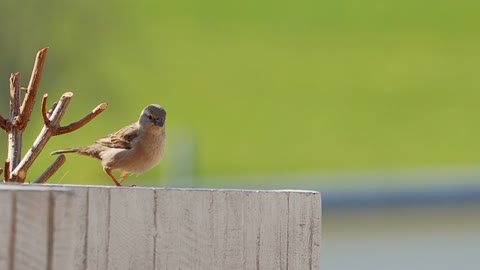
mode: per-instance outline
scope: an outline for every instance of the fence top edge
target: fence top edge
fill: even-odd
[[[139,186],[133,187],[120,187],[112,186],[90,185],[74,185],[44,184],[24,184],[20,185],[0,184],[0,190],[44,190],[67,191],[78,189],[93,188],[100,189],[123,190],[144,190],[167,191],[180,191],[203,192],[223,192],[228,193],[232,192],[253,193],[288,193],[311,194],[321,194],[317,191],[307,190],[285,189],[260,190],[246,189],[222,189],[200,188],[180,188],[158,187],[143,187]]]
[[[15,184],[10,183],[6,184],[0,184],[0,192],[17,191],[32,191],[39,192],[37,191],[46,192],[55,192],[68,193],[72,193],[73,191],[74,190],[70,187],[57,185],[59,186],[50,186],[47,188],[42,185],[26,184]]]

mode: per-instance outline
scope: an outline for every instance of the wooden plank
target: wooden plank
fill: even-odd
[[[78,270],[85,270],[87,266],[87,249],[88,245],[87,238],[89,233],[88,226],[90,222],[88,215],[89,208],[88,203],[88,188],[77,188],[73,187],[74,192],[75,190],[74,207],[77,211],[73,214],[77,215],[75,217],[76,223],[73,228],[74,232],[74,247],[73,245],[74,252],[73,265],[73,269]]]
[[[45,192],[54,187],[45,185],[39,188],[44,192],[27,193],[14,191],[0,197],[0,202],[11,207],[0,210],[0,215],[8,218],[0,221],[0,259],[0,269],[10,270],[13,261],[14,269],[42,269],[109,270],[144,269],[148,270],[177,269],[206,269],[210,270],[237,269],[319,269],[320,257],[320,194],[315,192],[285,191],[209,190],[202,189],[126,188],[86,186],[67,186],[75,196]],[[13,229],[17,232],[13,238],[8,236]],[[73,232],[75,245],[69,241]],[[12,251],[9,239],[13,239],[14,247]],[[62,267],[69,261],[72,268]],[[75,256],[70,256],[69,250],[73,250]]]
[[[110,190],[110,210],[108,254],[108,269],[116,270],[119,269],[140,269],[145,270],[154,269],[154,250],[155,218],[154,189],[128,188],[116,188]]]
[[[164,190],[156,190],[156,203],[157,211],[155,224],[158,233],[155,242],[155,263],[156,269],[171,269],[176,266],[179,269],[188,269],[191,265],[196,263],[191,257],[197,247],[195,240],[194,229],[192,221],[196,215],[204,215],[199,209],[203,208],[206,202],[201,200],[202,198],[193,193],[189,199],[186,192],[181,190],[173,190],[169,193]],[[200,226],[207,221],[199,217],[197,226]],[[207,239],[207,236],[200,234],[198,239]],[[191,200],[195,200],[196,204],[191,206]],[[188,205],[193,207],[186,207]]]
[[[13,269],[23,269],[40,270],[47,269],[48,251],[48,239],[49,233],[48,229],[50,204],[48,192],[30,191],[24,191],[20,192],[16,191],[16,202],[17,204],[15,216],[16,221],[15,240],[13,255],[14,264]]]
[[[258,250],[257,267],[254,269],[286,269],[287,264],[287,241],[288,217],[288,193],[265,193],[260,199],[259,205],[260,209],[260,216],[261,222],[259,230],[259,238],[257,241],[259,246]]]
[[[0,224],[2,228],[0,232],[0,255],[1,269],[12,270],[16,269],[49,270],[71,269],[73,252],[72,248],[73,232],[72,227],[74,223],[71,215],[72,209],[73,194],[67,190],[56,188],[46,188],[17,185],[0,185],[0,196],[3,208],[0,212],[2,218]]]
[[[293,201],[289,204],[289,192],[220,191],[206,190],[202,191],[182,190],[157,190],[157,224],[156,269],[171,269],[175,267],[182,269],[319,269],[318,237],[305,238],[309,232],[319,235],[320,213],[320,198],[318,193],[299,193],[294,195]],[[316,213],[306,224],[307,214]],[[296,255],[287,256],[290,248]],[[291,246],[288,241],[294,241]],[[310,258],[314,253],[316,258]],[[302,200],[306,195],[308,199]],[[300,226],[301,230],[296,227]]]
[[[10,259],[11,255],[10,251],[11,247],[12,226],[14,225],[15,221],[13,218],[15,209],[14,192],[10,190],[4,190],[0,189],[0,269],[10,269],[10,265],[11,261]]]
[[[75,211],[78,210],[72,206],[74,206],[73,192],[53,192],[50,196],[50,208],[48,229],[50,236],[49,240],[51,247],[49,258],[50,262],[47,263],[47,269],[58,270],[68,270],[73,269],[73,263],[74,247],[73,243],[74,237],[74,227],[77,223]]]
[[[103,270],[108,269],[108,248],[110,233],[109,235],[110,219],[110,188],[88,188],[88,196],[85,198],[88,203],[87,222],[87,234],[85,240],[85,253],[86,251],[85,257],[89,259],[86,261],[86,270]]]
[[[110,187],[101,188],[97,187],[86,187],[74,186],[76,195],[75,202],[75,207],[79,209],[77,213],[77,223],[75,231],[76,240],[75,244],[74,270],[108,269],[108,259],[110,216]]]
[[[79,270],[132,269],[154,269],[154,217],[155,213],[154,189],[103,187],[91,186],[87,187],[73,186],[77,192],[76,207],[81,209],[78,217],[80,221],[77,229],[75,265],[74,269]]]
[[[287,269],[320,269],[320,238],[319,234],[321,225],[320,220],[320,195],[317,193],[308,194],[302,193],[289,193],[288,206],[289,204],[288,215],[288,256]]]

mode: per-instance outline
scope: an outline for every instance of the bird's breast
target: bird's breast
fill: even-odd
[[[131,143],[131,149],[123,149],[120,151],[112,152],[111,154],[110,162],[107,161],[104,165],[113,169],[117,169],[131,173],[142,173],[150,169],[159,163],[163,157],[165,145],[165,133],[154,136],[140,136],[134,139]]]
[[[158,164],[163,158],[165,146],[165,135],[159,136],[149,136],[145,138],[141,142],[137,143],[137,147],[132,147],[131,151],[136,152],[132,154],[138,158],[138,167],[144,167],[141,169],[147,170]]]

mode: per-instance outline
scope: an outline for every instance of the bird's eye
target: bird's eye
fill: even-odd
[[[148,115],[148,118],[151,120],[153,120],[153,117],[150,115]]]

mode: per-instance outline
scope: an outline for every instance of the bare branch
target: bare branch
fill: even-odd
[[[108,103],[101,103],[95,108],[87,115],[85,117],[78,121],[70,124],[64,127],[60,127],[56,129],[55,130],[53,135],[56,136],[56,135],[60,135],[72,132],[80,128],[85,125],[92,120],[107,108]]]
[[[19,128],[20,130],[24,130],[28,122],[34,106],[35,100],[43,70],[44,63],[47,55],[48,47],[42,49],[37,53],[29,84],[27,88],[27,92],[23,101],[19,117],[18,116]]]
[[[51,127],[44,126],[34,142],[32,146],[25,155],[20,163],[14,170],[12,173],[12,177],[18,177],[19,181],[24,182],[26,175],[26,173],[45,146],[48,141],[53,135],[53,130],[58,127],[61,120],[64,115],[66,110],[73,95],[74,94],[70,92],[68,92],[63,94],[55,109],[49,119],[51,123]]]
[[[106,108],[107,104],[103,103],[98,106],[89,114],[82,119],[65,127],[60,127],[60,122],[64,115],[71,99],[74,93],[68,92],[63,94],[56,106],[52,106],[53,112],[46,112],[47,95],[44,95],[42,102],[42,114],[45,124],[37,138],[20,163],[12,172],[12,176],[18,178],[19,181],[24,183],[27,172],[33,163],[45,146],[49,139],[53,136],[71,132],[81,127],[89,122]],[[54,172],[54,168],[50,169]],[[43,179],[39,177],[40,181]]]
[[[59,155],[55,161],[54,161],[50,167],[46,169],[44,173],[33,182],[36,183],[44,183],[54,174],[55,174],[58,169],[63,165],[66,160],[66,159],[65,155]]]
[[[0,170],[0,176],[3,172],[3,169],[1,167]]]
[[[3,171],[4,177],[4,181],[11,182],[25,182],[28,171],[45,146],[48,141],[52,136],[64,134],[75,131],[88,123],[106,109],[108,103],[103,103],[98,106],[83,118],[66,126],[62,127],[60,123],[67,109],[73,95],[70,91],[63,94],[58,103],[54,103],[51,108],[47,112],[47,101],[49,95],[45,94],[42,99],[41,110],[44,126],[31,147],[21,160],[22,148],[22,134],[29,122],[34,106],[39,84],[41,79],[48,48],[42,48],[37,54],[28,87],[22,104],[20,100],[20,91],[25,89],[20,87],[20,73],[11,74],[10,81],[10,117],[7,119],[0,115],[0,128],[8,132],[8,154],[4,170],[0,169],[0,175]],[[65,161],[65,156],[61,155],[55,161],[35,182],[40,183],[46,182],[58,169]]]
[[[18,117],[20,112],[20,73],[18,72],[10,75],[10,118],[11,126],[8,135],[8,152],[7,157],[10,162],[10,168],[13,169],[19,164],[21,158],[22,148],[22,131],[19,127]],[[5,181],[14,181],[17,179],[9,179],[9,178]]]
[[[13,124],[17,124],[18,122],[17,118],[20,112],[20,74],[21,73],[17,72],[16,73],[12,73],[9,80],[10,84],[10,120]]]
[[[5,161],[4,168],[4,182],[5,182],[9,181],[10,177],[10,161],[8,159]]]
[[[51,126],[51,122],[50,122],[48,113],[46,109],[46,105],[48,96],[48,94],[44,94],[42,99],[41,108],[42,115],[45,126],[49,127]]]
[[[0,114],[0,128],[6,131],[7,132],[9,132],[11,127],[11,124],[9,120],[4,118]]]
[[[47,115],[49,117],[51,116],[56,107],[58,103],[59,102],[55,102],[51,105],[53,106],[48,110]]]

